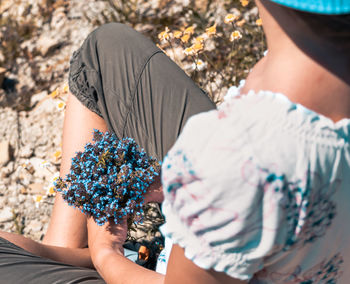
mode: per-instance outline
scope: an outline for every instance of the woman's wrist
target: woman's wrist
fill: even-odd
[[[122,245],[121,248],[116,248],[116,249],[109,247],[102,247],[94,250],[90,252],[92,261],[95,268],[99,273],[103,274],[103,268],[106,267],[106,264],[112,255],[114,257],[119,256],[124,258],[124,253]]]
[[[147,269],[141,266],[140,266],[126,258],[121,251],[108,248],[102,248],[93,258],[93,262],[97,271],[107,283],[111,284],[118,283],[131,283],[129,284],[137,283],[141,284],[146,283],[159,284],[163,284],[164,279],[163,275]]]

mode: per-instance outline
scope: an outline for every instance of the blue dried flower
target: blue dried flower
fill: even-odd
[[[159,174],[160,168],[160,162],[153,158],[148,156],[142,148],[140,148],[132,138],[126,138],[118,140],[115,134],[107,132],[104,134],[97,130],[94,130],[94,134],[93,143],[86,144],[83,152],[77,152],[76,155],[72,160],[71,168],[65,179],[59,178],[55,184],[55,190],[62,193],[62,197],[70,205],[80,209],[84,213],[93,218],[99,226],[112,219],[117,225],[125,215],[133,216],[135,222],[141,221],[142,205],[144,205],[144,196],[149,186]]]

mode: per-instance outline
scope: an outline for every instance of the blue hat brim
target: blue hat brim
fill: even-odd
[[[350,14],[350,0],[269,0],[271,1],[284,6],[298,10],[306,12],[321,14],[329,15],[333,15]]]

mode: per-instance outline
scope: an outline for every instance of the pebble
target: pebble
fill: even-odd
[[[64,42],[60,36],[61,35],[56,35],[56,33],[51,35],[49,33],[49,35],[45,33],[38,39],[37,44],[37,48],[40,53],[43,57],[46,57],[52,53],[58,48],[64,44]]]
[[[43,91],[33,95],[31,98],[30,103],[31,107],[33,107],[38,104],[38,103],[43,101],[44,99],[48,99],[48,93],[45,89],[45,91]]]
[[[13,215],[12,210],[10,207],[7,207],[3,208],[0,212],[0,223],[11,221],[13,219]]]
[[[8,204],[11,205],[17,205],[18,201],[18,198],[16,197],[12,197],[14,196],[8,198]]]
[[[25,195],[21,194],[18,196],[18,200],[20,204],[24,203],[26,200],[27,199]]]
[[[3,166],[0,171],[0,177],[2,178],[6,178],[10,176],[14,171],[14,163],[15,162],[11,161],[7,163],[6,166]]]
[[[34,151],[34,150],[31,144],[26,144],[20,148],[19,153],[19,157],[24,158],[29,158],[33,155]]]
[[[41,231],[41,230],[43,226],[42,222],[38,220],[31,220],[27,226],[29,226],[27,227],[31,229],[30,230],[34,232],[38,232]]]

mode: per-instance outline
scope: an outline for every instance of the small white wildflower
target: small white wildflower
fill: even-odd
[[[206,69],[207,65],[207,62],[205,62],[200,59],[196,60],[192,65],[192,70],[196,70],[201,71],[205,69]]]
[[[158,36],[159,40],[162,40],[160,41],[165,42],[169,40],[170,38],[171,32],[170,34],[170,30],[167,26],[164,31],[161,32]]]
[[[69,92],[69,87],[67,83],[63,88],[63,91],[65,94]]]
[[[53,155],[53,157],[56,162],[59,161],[62,155],[62,152],[59,150],[57,150]]]
[[[66,103],[62,101],[58,101],[56,106],[57,110],[62,111],[65,109]]]
[[[226,24],[233,23],[238,17],[236,15],[232,14],[227,14],[224,19],[224,21]]]
[[[43,201],[43,196],[41,195],[35,195],[37,196],[33,196],[33,199],[35,203],[36,208],[39,208],[40,203],[44,202]]]
[[[230,41],[232,42],[234,41],[242,38],[242,34],[238,31],[235,31],[231,33],[230,37]]]
[[[56,193],[54,189],[55,187],[55,183],[60,176],[59,172],[55,172],[51,178],[51,180],[46,190],[46,195],[49,196],[55,196]]]
[[[193,47],[189,47],[185,49],[184,50],[185,55],[190,56],[195,54],[195,49],[194,51]]]
[[[45,160],[41,162],[39,166],[41,167],[39,168],[45,169],[49,168],[51,164],[51,163]]]
[[[55,196],[56,194],[56,193],[54,189],[55,188],[53,184],[51,184],[47,187],[46,191],[46,195],[49,196]]]
[[[35,170],[33,166],[29,160],[26,160],[20,167],[25,170],[29,172],[31,174],[32,174],[36,171]]]

